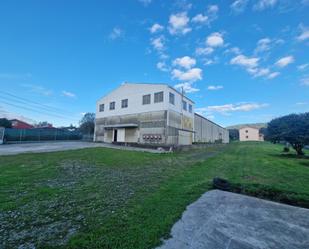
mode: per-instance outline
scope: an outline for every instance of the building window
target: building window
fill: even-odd
[[[123,108],[127,108],[128,106],[128,99],[123,99],[121,103],[121,107]]]
[[[174,94],[170,92],[169,95],[169,103],[175,105],[175,95]]]
[[[108,109],[113,110],[115,109],[115,102],[110,102],[110,107],[109,105],[110,108]]]
[[[246,140],[247,139],[250,137],[246,136]]]
[[[183,110],[187,110],[187,102],[186,101],[182,101]]]
[[[99,106],[99,110],[100,112],[104,112],[104,104],[100,104]]]
[[[189,112],[192,113],[192,106],[193,105],[189,104]]]
[[[151,95],[149,94],[145,95],[143,95],[143,105],[150,104],[151,102]]]
[[[162,92],[158,92],[154,94],[154,103],[164,102],[163,101],[163,90]]]
[[[247,133],[248,133],[248,130],[244,131]]]

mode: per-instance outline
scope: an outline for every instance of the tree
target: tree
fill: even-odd
[[[278,118],[274,119],[268,124],[267,135],[267,139],[275,143],[282,141],[288,142],[293,148],[296,151],[297,155],[302,155],[304,154],[302,150],[304,146],[309,144],[309,112],[301,114],[292,114]]]
[[[47,122],[48,121],[43,121],[39,122],[36,126],[36,128],[51,128],[54,126],[52,124]]]
[[[95,119],[95,113],[86,113],[80,121],[80,128],[79,126],[80,131],[84,134],[92,134],[94,133]]]
[[[7,120],[9,119],[4,118],[0,118],[0,127],[8,128],[12,128],[12,124],[11,121]]]

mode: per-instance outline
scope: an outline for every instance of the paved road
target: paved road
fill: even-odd
[[[85,148],[102,147],[125,150],[139,151],[155,153],[162,153],[162,151],[155,150],[151,149],[138,148],[121,146],[111,144],[97,143],[90,142],[74,141],[58,141],[54,142],[50,142],[32,143],[14,144],[10,144],[0,145],[0,155],[13,155],[25,153],[38,153],[47,152],[60,151],[80,149]]]
[[[258,249],[309,249],[309,209],[305,209],[276,203],[255,198],[217,190],[213,190],[205,193],[202,197],[192,204],[188,206],[181,219],[173,227],[171,233],[172,238],[164,241],[163,245],[156,249]]]

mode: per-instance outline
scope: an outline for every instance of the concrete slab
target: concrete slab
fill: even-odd
[[[229,249],[309,249],[309,209],[300,208],[259,199],[232,193],[216,190],[212,190],[204,194],[195,202],[188,206],[182,217],[173,227],[171,231],[172,238],[165,240],[163,245],[157,249],[161,249]]]
[[[50,142],[30,143],[12,144],[8,144],[0,145],[0,155],[15,155],[25,153],[38,153],[49,152],[60,151],[73,150],[87,148],[102,147],[116,149],[124,150],[137,151],[155,153],[165,153],[162,151],[151,149],[131,147],[117,145],[102,143],[87,142],[79,141],[58,141],[52,142],[48,141]]]

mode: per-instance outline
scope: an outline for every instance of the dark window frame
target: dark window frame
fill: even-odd
[[[145,94],[147,95],[143,95],[142,98],[142,104],[144,105],[151,104],[151,94]],[[149,98],[149,101],[144,101],[147,100],[148,100],[148,96]]]
[[[187,102],[183,100],[182,101],[182,109],[186,111],[187,111]]]
[[[115,110],[116,103],[117,102],[113,101],[111,102],[110,102],[109,106],[109,110]]]
[[[121,108],[128,108],[128,99],[122,99],[121,102]]]
[[[175,105],[175,94],[171,92],[169,92],[169,103]]]
[[[105,106],[104,104],[100,104],[99,107],[99,112],[104,112]]]
[[[154,93],[154,103],[159,103],[164,102],[164,93],[165,92],[162,91]]]
[[[193,108],[192,104],[189,104],[189,112],[192,113],[193,112]]]

